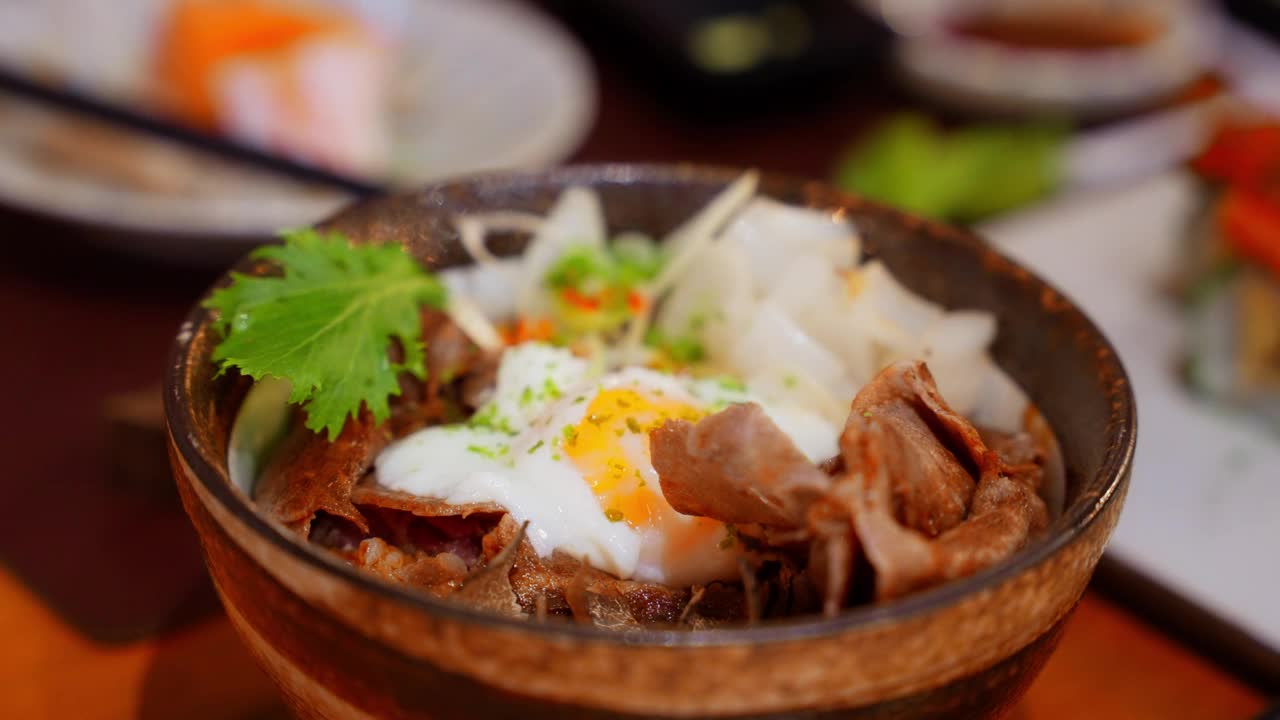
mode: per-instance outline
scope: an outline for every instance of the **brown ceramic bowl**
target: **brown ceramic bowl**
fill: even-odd
[[[1068,475],[1066,510],[1047,534],[1008,561],[976,575],[891,603],[848,611],[835,618],[806,617],[754,627],[701,632],[657,631],[616,634],[574,624],[524,622],[484,614],[367,576],[318,550],[256,512],[249,499],[229,483],[226,452],[230,425],[241,396],[235,379],[216,376],[209,356],[215,341],[207,311],[194,309],[178,335],[167,377],[166,406],[173,468],[184,504],[201,538],[206,561],[233,624],[299,717],[481,718],[796,717],[961,717],[998,715],[1013,704],[1047,661],[1117,521],[1126,489],[1135,437],[1134,403],[1127,378],[1111,346],[1088,319],[1058,292],[965,232],[916,219],[814,183],[766,176],[761,191],[784,201],[846,212],[860,228],[868,254],[882,258],[902,282],[945,306],[992,310],[1000,322],[994,357],[1029,393],[1059,435]],[[461,180],[355,205],[326,224],[360,240],[400,242],[433,268],[466,261],[447,218],[460,211],[503,209],[545,210],[563,187],[582,184],[599,190],[613,227],[661,233],[687,217],[738,173],[728,170],[681,166],[602,165]],[[499,244],[507,252],[519,249],[520,237]]]

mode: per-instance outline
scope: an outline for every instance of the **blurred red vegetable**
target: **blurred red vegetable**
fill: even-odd
[[[1218,222],[1229,246],[1240,256],[1264,266],[1280,276],[1280,206],[1261,193],[1246,187],[1232,187],[1225,192],[1218,206]]]
[[[1208,148],[1193,163],[1193,168],[1204,177],[1233,185],[1257,189],[1280,187],[1280,125],[1256,125],[1252,126],[1226,126],[1220,130]]]

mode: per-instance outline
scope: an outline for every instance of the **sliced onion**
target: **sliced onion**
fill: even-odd
[[[487,264],[456,267],[440,271],[438,276],[452,295],[463,295],[472,301],[488,319],[506,319],[516,315],[516,289],[522,273],[522,260],[518,257],[504,257]]]
[[[744,333],[736,340],[732,357],[735,367],[745,376],[749,377],[769,368],[781,369],[798,379],[809,378],[830,395],[846,403],[854,396],[855,389],[847,379],[843,365],[837,357],[807,333],[790,317],[776,305],[766,302],[758,305],[754,317]]]
[[[918,296],[897,281],[880,261],[872,261],[865,264],[858,274],[860,289],[855,298],[856,314],[861,325],[870,336],[885,347],[888,356],[914,357],[919,351],[919,338],[927,328],[942,317],[943,312],[940,307]]]
[[[663,301],[655,320],[655,326],[669,337],[695,337],[702,343],[712,362],[723,363],[728,360],[734,341],[752,315],[756,301],[752,295],[752,284],[746,259],[738,248],[714,242],[692,262],[689,270]]]
[[[840,359],[844,366],[846,376],[857,388],[869,382],[883,365],[880,347],[864,329],[865,323],[860,322],[856,308],[851,306],[847,301],[833,300],[827,312],[811,312],[805,315],[802,324],[807,331]]]
[[[475,263],[483,265],[489,263],[496,262],[497,258],[488,249],[485,244],[486,228],[482,222],[473,217],[462,215],[453,217],[453,223],[459,234],[460,243]]]
[[[542,317],[551,313],[550,299],[543,285],[546,273],[568,248],[575,246],[603,246],[605,239],[605,220],[598,195],[589,188],[574,187],[564,190],[523,253],[523,267],[517,293],[517,309],[528,317]]]
[[[922,354],[926,360],[936,358],[940,359],[971,356],[985,352],[996,336],[997,324],[994,315],[988,312],[971,310],[950,311],[936,320],[921,334],[919,341]]]
[[[518,211],[489,211],[491,212],[471,213],[461,216],[479,223],[488,233],[497,232],[517,232],[535,234],[541,229],[545,221],[543,217],[533,213]]]
[[[985,355],[979,353],[966,356],[952,356],[944,358],[926,359],[926,363],[936,382],[939,392],[951,408],[962,415],[971,416],[977,406],[986,382],[991,363]]]
[[[981,370],[982,376],[981,390],[977,393],[977,400],[968,417],[977,424],[1006,432],[1016,432],[1023,429],[1023,418],[1030,401],[1023,390],[998,366],[987,357],[985,365]]]
[[[723,233],[723,241],[739,246],[747,255],[758,290],[762,294],[771,290],[779,278],[779,270],[798,254],[813,254],[826,258],[832,269],[847,269],[856,266],[859,253],[859,239],[852,224],[827,212],[788,205],[768,198],[756,197],[732,221]]]
[[[451,294],[448,302],[447,313],[457,326],[480,348],[490,351],[497,350],[503,347],[503,341],[496,328],[481,309],[465,295],[459,294]]]
[[[780,365],[767,365],[745,378],[752,392],[770,404],[771,415],[779,408],[792,407],[809,411],[836,427],[843,426],[850,411],[852,395],[840,396],[832,393],[830,389],[822,386],[812,378],[800,374],[793,368]]]
[[[717,234],[752,197],[758,184],[759,172],[749,170],[715,196],[702,210],[668,234],[663,244],[667,259],[665,266],[650,288],[651,296],[658,297],[675,284],[698,254],[711,244]]]
[[[792,259],[786,269],[779,274],[767,300],[782,308],[810,335],[841,360],[847,377],[859,386],[870,380],[876,370],[875,361],[875,349],[871,339],[854,317],[855,308],[847,293],[843,279],[832,266],[829,258],[815,253],[806,253]]]

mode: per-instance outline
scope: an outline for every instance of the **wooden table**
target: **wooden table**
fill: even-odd
[[[100,421],[100,404],[105,396],[154,384],[181,315],[213,278],[213,271],[185,271],[129,260],[85,242],[86,234],[30,217],[0,215],[6,247],[0,270],[0,394],[7,407],[0,419],[0,454],[7,462],[0,488],[0,718],[270,718],[283,713],[273,691],[217,612],[189,529],[166,482],[120,480],[107,471],[110,449]],[[1017,712],[1020,718],[1248,718],[1263,707],[1263,697],[1092,592],[1088,594],[1066,633],[1061,648]],[[870,119],[902,102],[880,88],[843,89],[824,102],[798,103],[740,123],[697,121],[675,115],[648,94],[631,87],[627,72],[602,61],[600,120],[576,159],[714,162],[823,178],[839,152]]]

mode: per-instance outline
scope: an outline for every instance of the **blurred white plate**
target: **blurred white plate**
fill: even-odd
[[[1070,199],[989,224],[982,233],[1075,299],[1114,343],[1133,383],[1138,405],[1138,442],[1132,482],[1118,528],[1108,551],[1167,587],[1245,629],[1280,653],[1280,573],[1275,572],[1280,530],[1280,438],[1242,417],[1224,414],[1188,395],[1176,376],[1184,329],[1178,308],[1160,292],[1179,264],[1179,245],[1195,200],[1193,179],[1179,172],[1163,175],[1121,190]]]
[[[1025,0],[914,0],[910,1],[862,0],[904,35],[896,48],[896,60],[905,81],[925,97],[978,113],[1058,113],[1091,118],[1128,111],[1174,94],[1204,73],[1213,61],[1218,41],[1218,16],[1202,3],[1185,0],[1072,0],[1058,4],[1083,10],[1095,10],[1104,17],[1135,8],[1150,17],[1157,29],[1152,39],[1137,46],[1093,49],[1058,49],[1017,47],[946,30],[944,19],[952,14],[1037,6]]]
[[[387,176],[398,186],[412,186],[441,178],[503,168],[531,169],[554,164],[570,155],[590,128],[595,112],[595,87],[590,61],[576,42],[555,23],[527,5],[507,0],[415,0],[400,5],[401,52],[392,92],[397,102]],[[50,111],[13,98],[0,98],[0,203],[110,231],[93,235],[127,250],[191,262],[222,261],[280,229],[315,222],[351,200],[343,192],[301,186],[289,180],[196,156],[165,141],[122,136],[73,124]],[[144,45],[164,0],[134,0],[110,4],[110,14],[98,0],[61,0],[58,13],[44,12],[26,0],[0,0],[0,55],[0,62],[53,69],[72,83],[127,99],[144,80],[145,53],[106,50]],[[90,174],[76,159],[98,157]],[[78,6],[85,15],[68,20]],[[93,39],[111,36],[106,45]]]

